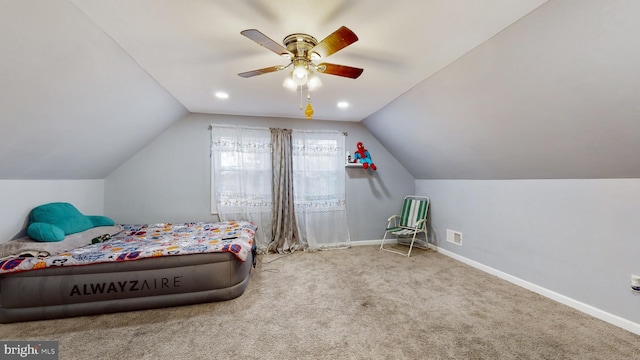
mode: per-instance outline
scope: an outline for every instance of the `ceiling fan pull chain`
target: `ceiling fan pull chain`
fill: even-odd
[[[303,108],[303,100],[302,89],[302,85],[299,86],[300,90],[300,102],[299,109],[302,110]]]
[[[307,96],[307,106],[304,112],[307,120],[311,120],[313,115],[314,111],[311,105],[310,100],[310,91],[309,89]]]

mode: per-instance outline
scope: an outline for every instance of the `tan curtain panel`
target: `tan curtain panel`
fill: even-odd
[[[271,128],[272,160],[272,173],[273,177],[272,182],[272,239],[267,250],[281,253],[285,251],[294,251],[303,247],[299,242],[294,205],[294,199],[292,153],[292,131],[288,129]]]

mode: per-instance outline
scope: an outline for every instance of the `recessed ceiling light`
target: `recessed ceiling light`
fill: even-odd
[[[215,96],[220,99],[227,99],[229,96],[229,94],[225,92],[221,91],[217,91],[216,93],[215,91]]]
[[[349,103],[345,101],[341,101],[337,103],[337,106],[342,109],[345,109],[349,107]]]

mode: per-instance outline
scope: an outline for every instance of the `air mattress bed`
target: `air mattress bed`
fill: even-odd
[[[255,230],[253,223],[246,221],[230,221],[215,223],[204,223],[129,225],[102,228],[118,232],[105,237],[106,241],[87,244],[55,254],[47,254],[47,249],[38,248],[39,254],[34,255],[34,249],[0,260],[0,323],[5,323],[99,314],[227,300],[241,296],[247,286],[254,258]],[[100,228],[94,228],[89,236],[93,236],[100,232]]]

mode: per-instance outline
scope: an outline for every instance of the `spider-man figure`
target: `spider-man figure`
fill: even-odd
[[[362,143],[363,142],[358,142],[357,145],[357,150],[354,154],[354,162],[362,163],[364,167],[362,168],[367,169],[370,165],[372,170],[376,170],[377,168],[375,164],[373,162],[370,155],[369,151],[365,149]]]

